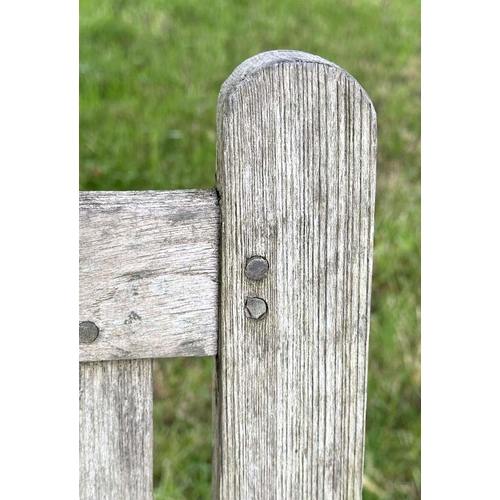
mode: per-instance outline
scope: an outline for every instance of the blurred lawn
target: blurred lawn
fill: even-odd
[[[80,190],[120,190],[212,188],[215,182],[215,112],[219,87],[237,65],[259,52],[276,49],[295,49],[317,54],[342,66],[360,82],[372,99],[378,114],[379,142],[376,219],[365,468],[364,499],[420,499],[420,1],[410,0],[345,0],[336,2],[323,0],[267,2],[259,0],[197,2],[193,0],[80,0]],[[155,499],[210,499],[211,417],[211,358],[164,360],[155,366]]]

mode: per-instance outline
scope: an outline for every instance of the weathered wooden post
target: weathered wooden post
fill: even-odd
[[[214,371],[213,500],[271,499],[276,500],[361,499],[363,468],[364,434],[376,160],[376,117],[371,101],[357,82],[341,68],[316,56],[294,51],[274,51],[254,57],[239,66],[221,88],[218,110],[217,182],[220,199],[213,190],[200,191],[80,193],[80,500],[144,500],[152,498],[152,357],[217,355]]]
[[[357,82],[341,68],[319,57],[296,51],[274,51],[255,56],[239,66],[221,88],[218,107],[217,180],[221,208],[219,342],[214,378],[214,428],[213,499],[361,499],[362,491],[366,388],[376,164],[376,115],[370,99]]]
[[[152,359],[137,359],[133,360],[107,361],[80,363],[80,500],[105,499],[129,500],[138,499],[149,500],[153,498],[153,449],[152,432],[153,416]]]

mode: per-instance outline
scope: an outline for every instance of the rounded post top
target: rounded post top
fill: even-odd
[[[238,65],[232,73],[221,86],[219,97],[219,106],[223,105],[227,98],[236,91],[238,87],[251,78],[252,76],[266,68],[280,64],[287,63],[314,63],[328,66],[335,69],[353,82],[361,91],[364,95],[365,99],[371,104],[371,100],[366,92],[354,77],[338,65],[319,56],[304,52],[295,50],[274,50],[257,54]]]

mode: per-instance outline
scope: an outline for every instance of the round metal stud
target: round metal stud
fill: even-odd
[[[245,274],[249,279],[256,280],[261,280],[267,276],[269,269],[269,265],[268,260],[261,256],[253,256],[247,260],[245,268]]]
[[[99,334],[99,328],[93,322],[89,321],[84,321],[79,323],[79,343],[84,344],[89,344],[95,341]]]
[[[252,297],[248,296],[246,300],[245,305],[245,310],[247,317],[255,319],[260,319],[264,317],[267,313],[268,309],[267,304],[264,300],[258,297]]]

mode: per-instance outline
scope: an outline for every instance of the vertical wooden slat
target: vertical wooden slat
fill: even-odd
[[[80,500],[147,500],[153,498],[152,489],[153,451],[152,414],[153,396],[151,359],[80,363]]]
[[[214,373],[214,430],[213,499],[361,499],[362,489],[368,336],[371,284],[376,152],[376,115],[370,99],[357,82],[341,68],[318,57],[296,51],[275,51],[258,55],[239,66],[222,87],[218,107],[217,180],[221,209],[221,261],[218,353]],[[268,276],[256,282],[245,274],[246,261],[253,256],[264,256],[269,262]],[[257,320],[244,308],[248,297],[262,298],[268,305],[268,314]]]

